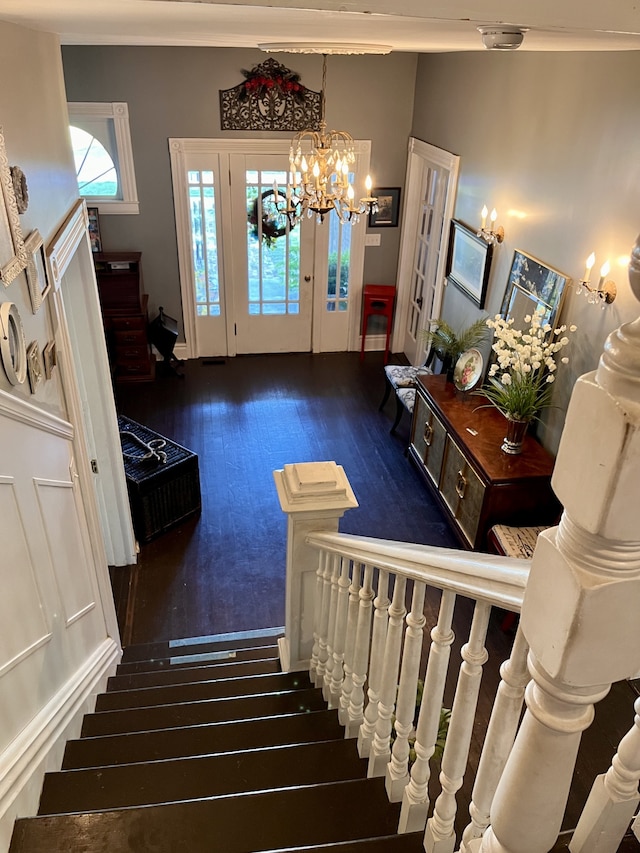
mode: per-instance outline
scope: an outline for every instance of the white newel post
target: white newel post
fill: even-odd
[[[553,846],[560,828],[581,733],[592,721],[594,703],[606,695],[612,682],[634,675],[640,670],[640,621],[636,612],[640,593],[640,532],[638,528],[638,505],[640,498],[640,319],[610,334],[597,370],[580,378],[574,388],[553,476],[553,488],[565,509],[559,527],[541,534],[536,548],[522,608],[521,627],[530,647],[529,666],[532,677],[526,692],[527,711],[494,799],[490,825],[481,844],[482,853],[544,853]],[[640,237],[634,249],[629,278],[636,298],[640,298]]]
[[[297,671],[309,668],[313,642],[316,572],[318,568],[318,551],[306,544],[306,536],[313,531],[337,532],[339,521],[346,510],[357,507],[358,503],[342,467],[333,462],[291,463],[273,474],[282,511],[288,515],[287,532],[285,626],[285,637],[279,640],[280,661],[283,671]]]

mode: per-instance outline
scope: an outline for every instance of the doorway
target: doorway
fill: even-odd
[[[171,139],[170,145],[184,325],[187,357],[231,356],[246,353],[343,351],[357,349],[364,259],[364,222],[343,225],[333,213],[321,224],[306,216],[292,227],[276,209],[283,204],[289,165],[289,143],[275,140],[207,140]],[[357,173],[367,173],[370,142],[357,142]]]

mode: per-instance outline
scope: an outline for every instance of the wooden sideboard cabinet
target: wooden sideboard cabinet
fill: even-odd
[[[493,524],[534,525],[555,523],[560,512],[560,506],[551,489],[550,480],[554,463],[553,457],[531,436],[526,437],[522,455],[509,456],[500,450],[505,432],[505,418],[481,397],[461,393],[443,375],[418,377],[409,453],[451,521],[454,529],[464,546],[477,550],[486,550],[486,536]]]
[[[148,320],[147,308],[148,296],[142,292],[141,253],[135,252],[95,253],[94,262],[108,351],[114,377],[117,382],[149,381],[155,378],[155,358],[151,352],[147,334]]]

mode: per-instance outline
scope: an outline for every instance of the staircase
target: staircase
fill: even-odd
[[[17,820],[9,853],[172,851],[239,853],[254,851],[335,849],[339,853],[420,853],[423,849],[423,832],[395,835],[401,804],[389,804],[383,778],[367,778],[367,760],[359,758],[355,740],[346,740],[335,710],[328,710],[320,689],[313,687],[306,672],[282,673],[272,636],[244,641],[197,642],[177,647],[164,643],[127,647],[116,675],[109,680],[107,692],[98,697],[94,713],[85,716],[80,739],[67,743],[61,771],[45,775],[38,816]]]

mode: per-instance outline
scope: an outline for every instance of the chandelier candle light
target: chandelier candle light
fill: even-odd
[[[485,204],[481,211],[481,226],[476,235],[483,239],[488,243],[492,245],[496,243],[502,243],[504,239],[504,228],[501,226],[496,226],[497,214],[497,210],[493,208],[490,215],[490,228],[486,229],[486,221],[489,214],[488,208]]]
[[[326,215],[334,209],[342,223],[358,222],[360,215],[378,212],[377,198],[372,195],[372,181],[368,175],[365,182],[366,194],[356,205],[353,185],[350,181],[350,171],[356,159],[354,139],[347,131],[327,130],[325,118],[326,56],[324,53],[321,98],[321,116],[318,129],[305,129],[297,133],[291,144],[289,158],[290,166],[285,198],[287,203],[278,207],[279,212],[286,215],[292,228],[306,213],[310,218],[315,214],[318,222],[323,222]]]
[[[617,293],[617,288],[613,281],[606,278],[610,271],[611,266],[608,260],[603,264],[600,270],[600,278],[596,287],[590,284],[591,271],[595,263],[595,254],[591,253],[586,261],[585,272],[583,277],[579,282],[576,292],[578,294],[585,293],[587,300],[590,304],[600,303],[603,311],[607,304],[611,304],[615,300]]]

